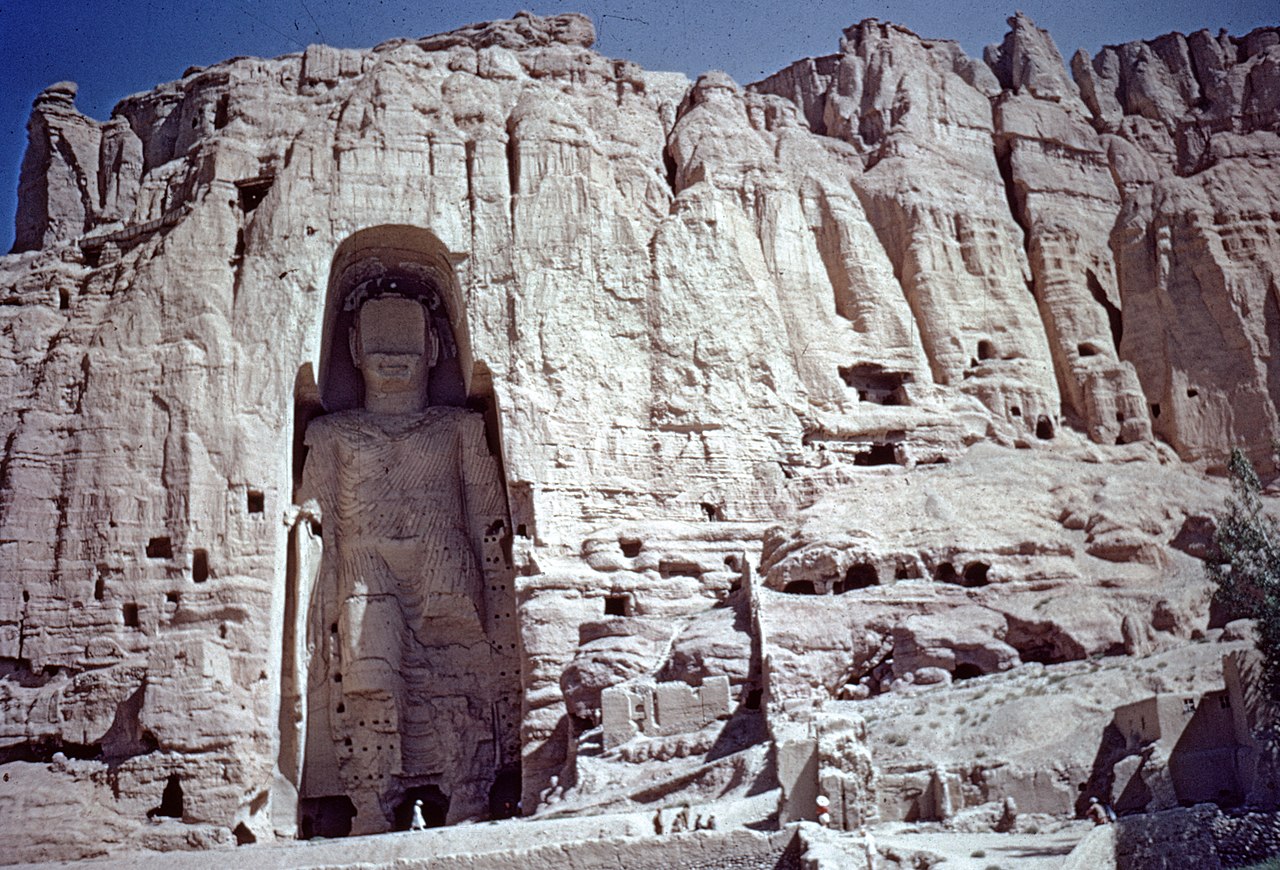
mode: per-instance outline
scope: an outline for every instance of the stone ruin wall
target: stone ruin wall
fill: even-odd
[[[847,29],[837,55],[803,61],[745,90],[716,72],[695,81],[595,55],[585,18],[519,18],[357,52],[319,46],[271,60],[236,58],[123,100],[104,124],[76,112],[73,87],[55,85],[36,98],[23,168],[16,254],[4,259],[0,371],[4,452],[0,470],[0,658],[6,673],[0,743],[15,773],[60,751],[70,759],[55,806],[125,837],[177,776],[189,822],[288,833],[288,778],[280,769],[282,646],[299,430],[316,408],[326,304],[340,257],[373,270],[429,267],[455,294],[451,318],[467,402],[484,412],[507,481],[522,660],[524,791],[527,808],[563,762],[570,730],[560,676],[608,596],[626,596],[629,615],[667,621],[718,601],[761,552],[764,529],[856,478],[859,465],[946,462],[980,441],[1046,450],[1080,430],[1099,445],[1132,444],[1149,455],[1212,466],[1230,444],[1263,458],[1280,430],[1273,399],[1279,337],[1280,31],[1264,28],[1241,38],[1175,35],[1074,57],[1069,77],[1049,37],[1023,17],[981,63],[954,45],[871,20]],[[34,812],[10,802],[9,819]]]

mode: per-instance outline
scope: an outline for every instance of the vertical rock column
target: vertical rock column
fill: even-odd
[[[74,102],[78,86],[72,82],[60,82],[48,87],[36,97],[28,127],[28,147],[20,170],[19,195],[14,252],[35,250],[57,241],[76,237],[88,229],[98,207],[98,171],[101,124],[77,112]]]
[[[1010,205],[1025,231],[1034,291],[1049,339],[1065,407],[1080,418],[1094,441],[1105,443],[1149,440],[1152,431],[1145,400],[1132,365],[1118,358],[1123,326],[1119,295],[1109,240],[1121,203],[1109,169],[1105,149],[1087,118],[1087,112],[1049,34],[1020,14],[1008,20],[1012,29],[1000,46],[988,46],[985,59],[1005,89],[993,100],[997,156],[1008,190]]]

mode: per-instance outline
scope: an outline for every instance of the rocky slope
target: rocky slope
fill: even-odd
[[[1266,464],[1280,429],[1275,403],[1280,317],[1280,30],[1170,36],[1073,57],[1070,75],[1050,37],[1021,15],[983,60],[877,20],[850,26],[834,55],[801,61],[745,89],[718,72],[694,80],[599,56],[586,18],[521,16],[422,39],[221,63],[121,101],[105,124],[77,113],[72,83],[53,84],[34,103],[13,255],[0,259],[0,763],[29,787],[0,793],[8,824],[0,839],[10,860],[287,838],[300,833],[298,643],[300,549],[297,498],[308,421],[357,402],[338,368],[342,295],[354,281],[414,274],[438,289],[447,341],[431,387],[436,401],[481,411],[505,481],[510,520],[490,543],[514,572],[520,660],[520,779],[525,813],[742,800],[781,788],[763,815],[798,818],[807,793],[787,771],[796,733],[846,734],[817,754],[817,787],[841,789],[840,825],[891,815],[908,787],[871,776],[883,736],[825,700],[875,700],[897,682],[942,682],[1100,656],[1145,655],[1189,643],[1209,628],[1208,595],[1197,566],[1226,488],[1214,476],[1232,445]],[[728,675],[733,715],[702,733],[601,746],[601,691]],[[1043,812],[1072,812],[1074,783],[1038,786],[1017,782]],[[1108,702],[1141,699],[1149,688],[1107,684]],[[1101,733],[1111,712],[1098,706],[1085,727]],[[1061,762],[1076,776],[1080,746]]]

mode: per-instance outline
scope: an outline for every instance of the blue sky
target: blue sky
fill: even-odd
[[[66,79],[79,83],[78,109],[103,121],[120,98],[179,77],[189,65],[208,65],[236,55],[274,56],[300,50],[312,41],[360,48],[397,36],[418,37],[478,21],[508,17],[521,7],[508,2],[438,2],[427,0],[4,0],[0,4],[0,252],[12,245],[18,171],[26,141],[25,127],[32,99],[47,84]],[[1256,26],[1280,24],[1280,5],[1274,0],[1131,0],[1127,2],[1024,0],[1014,7],[975,0],[882,2],[878,0],[763,2],[658,2],[654,0],[536,2],[524,6],[541,15],[578,10],[594,19],[598,52],[632,60],[647,68],[679,70],[693,76],[709,69],[723,69],[740,82],[751,82],[801,57],[835,52],[842,28],[869,16],[904,24],[924,36],[954,38],[976,57],[985,44],[1002,40],[1007,18],[1018,7],[1051,32],[1065,57],[1081,46],[1094,53],[1103,45],[1204,28],[1242,34]]]

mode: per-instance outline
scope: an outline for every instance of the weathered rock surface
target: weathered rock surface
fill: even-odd
[[[1174,654],[1209,631],[1208,592],[1198,567],[1226,488],[1207,475],[1236,444],[1263,461],[1280,432],[1274,397],[1280,317],[1280,33],[1173,35],[1074,58],[1069,76],[1050,37],[1021,15],[981,63],[952,44],[871,20],[849,27],[835,55],[802,61],[746,89],[717,72],[691,80],[597,55],[586,18],[520,16],[421,39],[224,62],[123,100],[105,124],[78,114],[72,84],[50,86],[34,104],[14,252],[0,267],[0,766],[24,788],[0,791],[4,855],[15,861],[147,848],[198,848],[307,834],[299,798],[328,799],[303,785],[297,736],[308,699],[342,697],[308,685],[311,642],[295,630],[310,613],[307,536],[334,532],[301,491],[311,421],[361,406],[346,355],[351,288],[409,278],[431,285],[443,348],[429,385],[432,405],[465,407],[505,486],[506,512],[476,546],[485,570],[489,650],[475,656],[494,710],[440,710],[440,734],[518,705],[520,766],[474,772],[450,819],[481,818],[509,788],[522,787],[524,812],[644,811],[718,802],[727,823],[811,817],[818,788],[839,792],[838,827],[908,812],[921,758],[984,772],[963,799],[976,806],[1010,793],[1029,811],[1069,812],[1097,734],[1010,749],[1004,767],[976,763],[977,740],[950,758],[854,713],[966,692],[969,678],[1031,680],[1085,658]],[[731,716],[688,734],[643,736],[606,751],[597,725],[603,689],[727,677]],[[1136,696],[1118,673],[1086,705],[1090,723]],[[517,739],[510,723],[473,739],[503,748]],[[429,736],[435,708],[420,691],[415,729]],[[452,650],[449,681],[465,685],[467,655]],[[58,839],[21,832],[56,818]],[[438,787],[424,761],[413,787]]]

